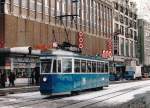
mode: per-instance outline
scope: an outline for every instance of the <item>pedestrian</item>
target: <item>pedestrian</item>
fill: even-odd
[[[1,82],[1,74],[2,74],[0,69],[0,87],[2,87]]]
[[[36,85],[40,84],[39,83],[40,75],[39,67],[36,67],[35,70],[35,77]]]
[[[9,86],[15,86],[14,80],[15,82],[15,77],[16,77],[14,72],[10,72],[9,79]]]
[[[4,89],[5,87],[5,82],[7,81],[6,76],[6,74],[3,69],[1,72],[1,81],[0,79],[1,83],[1,85]]]
[[[33,68],[33,71],[31,73],[31,84],[34,85],[34,80],[35,74],[35,70]]]

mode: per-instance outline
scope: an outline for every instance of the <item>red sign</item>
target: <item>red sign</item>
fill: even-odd
[[[3,48],[4,46],[4,41],[2,40],[0,40],[0,48]]]
[[[52,48],[52,45],[50,44],[38,44],[33,47],[36,49],[40,49],[42,51],[47,51],[47,50]]]
[[[106,44],[107,50],[111,51],[112,49],[112,41],[113,40],[109,39],[106,41]]]
[[[58,43],[57,42],[53,42],[53,48],[57,48],[58,47]]]
[[[108,58],[112,57],[112,51],[108,50],[103,50],[102,53],[102,58]]]
[[[83,42],[84,44],[84,33],[83,32],[79,32],[78,35],[78,47],[82,49],[84,47]]]

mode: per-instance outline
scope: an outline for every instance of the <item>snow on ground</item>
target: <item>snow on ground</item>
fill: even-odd
[[[32,98],[36,99],[34,98],[41,99],[47,97],[45,96],[40,94],[40,92],[31,92],[27,93],[24,93],[12,94],[7,95],[10,97],[15,97],[28,98]]]
[[[98,106],[106,105],[110,105],[121,104],[129,101],[135,98],[137,95],[145,93],[149,91],[150,91],[150,80],[145,80],[147,81],[142,81],[126,83],[115,84],[108,86],[110,87],[105,87],[104,90],[94,91],[82,93],[80,95],[69,97],[62,98],[62,100],[65,100],[65,102],[74,101],[76,102],[83,101],[93,98],[93,100],[92,101],[97,102],[99,102],[101,100],[105,100],[105,101],[101,103],[97,103]],[[41,99],[45,97],[47,97],[42,95],[41,96],[40,92],[32,92],[28,93],[23,93],[7,95],[10,97],[16,97],[30,99]],[[88,100],[86,103],[82,103],[85,104],[87,104],[88,103]],[[89,102],[91,103],[93,102],[90,102],[92,100],[89,100]],[[42,105],[46,105],[46,103],[42,103],[44,104]],[[51,103],[47,103],[47,104],[51,105]],[[9,100],[12,101],[16,101],[14,100]],[[122,95],[117,95],[120,94]],[[112,97],[114,98],[109,98]],[[62,103],[65,104],[67,103]],[[129,90],[129,94],[128,92]],[[132,88],[134,89],[131,89]],[[96,97],[98,98],[95,98]]]
[[[108,105],[106,106],[118,105],[122,104],[126,102],[128,102],[133,99],[135,99],[135,95],[137,96],[139,94],[145,93],[149,91],[150,91],[150,81],[137,81],[139,82],[124,83],[109,85],[111,86],[107,87],[103,90],[98,91],[94,92],[90,92],[85,94],[83,94],[76,96],[63,99],[69,101],[69,100],[78,101],[83,101],[87,100],[89,101],[87,101],[82,103],[83,105],[85,104],[98,102],[95,104],[98,106]],[[93,98],[92,100],[88,100],[88,99],[90,99]],[[133,88],[133,92],[132,90],[131,88]],[[82,107],[81,103],[79,106],[81,105]],[[104,102],[99,102],[102,101]],[[94,102],[91,102],[92,101]]]
[[[108,87],[104,88],[104,90],[97,91],[95,92],[91,92],[84,94],[83,94],[76,96],[68,98],[65,99],[68,100],[80,100],[78,101],[90,99],[92,97],[101,96],[106,95],[110,93],[115,92],[126,89],[128,89],[134,86],[141,86],[147,84],[149,84],[150,86],[150,81],[141,81],[139,82],[125,83],[115,84],[111,85]]]
[[[118,104],[122,103],[127,102],[137,97],[135,97],[135,96],[146,93],[146,92],[150,92],[150,86],[142,88],[141,88],[137,90],[124,94],[120,96],[116,97],[112,99],[107,100],[107,103],[114,104]]]

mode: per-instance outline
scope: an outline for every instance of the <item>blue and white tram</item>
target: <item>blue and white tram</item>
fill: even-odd
[[[98,59],[97,59],[94,57],[88,57],[72,53],[73,52],[68,52],[60,50],[55,50],[54,53],[50,54],[44,54],[40,57],[41,63],[40,62],[41,70],[41,75],[40,90],[41,94],[48,95],[52,95],[66,93],[71,93],[84,90],[86,89],[97,88],[102,88],[109,85],[109,62],[104,60]]]

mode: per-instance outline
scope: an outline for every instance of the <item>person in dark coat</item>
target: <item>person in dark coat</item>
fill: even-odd
[[[14,81],[15,81],[15,77],[16,77],[14,72],[10,72],[9,79],[9,86],[15,86]]]
[[[35,70],[35,77],[36,85],[40,84],[39,83],[40,77],[40,71],[39,67],[36,67]]]
[[[4,89],[5,87],[5,82],[7,81],[6,78],[6,74],[3,69],[1,72],[1,85]]]
[[[35,71],[33,70],[31,74],[31,84],[34,85],[34,83]]]

